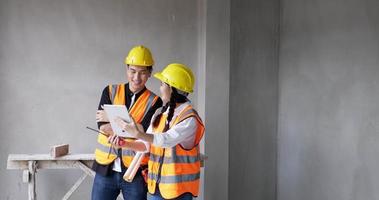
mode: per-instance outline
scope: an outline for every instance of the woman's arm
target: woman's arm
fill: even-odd
[[[116,120],[116,121],[121,128],[131,134],[135,137],[144,141],[161,147],[168,148],[172,147],[178,144],[181,144],[185,146],[185,148],[192,148],[194,145],[195,133],[197,128],[196,119],[192,117],[190,117],[177,124],[169,129],[168,131],[161,134],[149,134],[145,132],[141,128],[137,128],[134,121],[129,123],[126,122],[120,118]]]
[[[148,134],[144,132],[139,131],[138,135],[137,133],[137,138],[144,141],[149,143],[153,143],[154,137],[154,135],[152,134]]]
[[[147,134],[143,129],[141,125],[139,127],[135,122],[133,118],[131,118],[133,122],[128,123],[126,122],[122,119],[118,117],[118,118],[115,119],[115,122],[124,130],[129,133],[133,137],[140,139],[149,143],[152,143],[154,138],[155,137],[151,134]]]
[[[125,140],[116,135],[113,135],[108,138],[108,142],[112,144],[116,149],[121,148],[127,148],[136,151],[143,152],[147,152],[148,150],[147,146],[144,142],[140,140],[130,141]]]
[[[195,117],[191,117],[186,119],[175,125],[165,132],[160,134],[155,134],[153,144],[160,147],[166,148],[170,148],[175,146],[179,144],[186,149],[192,149],[195,144],[195,140],[197,127],[197,123]]]

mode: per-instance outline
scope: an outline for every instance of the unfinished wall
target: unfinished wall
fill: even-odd
[[[276,152],[277,122],[278,62],[279,0],[243,0],[241,1],[231,1],[231,50],[230,73],[230,113],[229,120],[230,124],[229,145],[229,199],[276,200]]]
[[[129,1],[114,0],[110,1],[76,0],[61,1],[57,0],[1,0],[0,5],[0,107],[2,113],[0,124],[2,131],[0,142],[0,158],[2,165],[0,169],[0,199],[27,199],[27,184],[22,183],[22,172],[6,170],[6,161],[8,153],[48,153],[51,145],[62,143],[69,143],[73,153],[92,153],[96,142],[96,135],[86,130],[85,125],[95,126],[95,113],[102,90],[106,84],[125,81],[124,57],[133,45],[142,43],[150,47],[156,59],[156,71],[161,69],[170,62],[182,62],[188,64],[197,74],[198,56],[198,1],[168,0],[153,1],[149,0]],[[75,181],[80,172],[76,170],[46,170],[37,172],[37,199],[60,199]],[[71,199],[89,199],[91,190],[92,180],[88,178]],[[159,82],[152,79],[148,86],[158,93]],[[190,97],[197,103],[197,92]]]
[[[379,2],[374,0],[331,0],[327,1],[319,0],[310,1],[294,0],[282,0],[282,6],[280,64],[279,136],[278,195],[278,200],[366,200],[379,199],[379,162],[378,158],[379,150],[379,48]]]
[[[160,70],[170,62],[182,62],[192,66],[198,78],[195,94],[191,96],[207,126],[205,152],[210,157],[206,160],[204,199],[326,200],[365,199],[379,199],[379,193],[376,189],[379,185],[378,161],[379,145],[379,110],[377,104],[379,100],[379,2],[372,0],[332,0],[328,1],[272,0],[233,1],[227,0],[187,1],[183,0],[93,1],[1,0],[0,6],[0,108],[3,112],[0,123],[3,132],[0,137],[0,158],[3,164],[0,170],[0,199],[26,199],[27,185],[21,182],[21,171],[7,171],[5,163],[8,153],[47,153],[51,144],[70,143],[72,153],[93,153],[96,136],[83,128],[88,125],[95,126],[94,114],[101,91],[106,84],[125,81],[123,59],[130,47],[136,44],[143,43],[151,48],[156,59],[156,70]],[[37,173],[37,193],[39,199],[60,199],[81,172],[77,170],[47,170]],[[93,181],[88,178],[71,199],[88,199]],[[148,86],[158,93],[158,82],[152,78]],[[280,51],[278,56],[278,24],[280,14]],[[278,128],[276,121],[279,115]]]
[[[228,146],[229,138],[229,90],[230,34],[229,30],[230,16],[230,0],[206,0],[206,17],[205,22],[206,26],[205,35],[206,39],[205,54],[205,62],[206,66],[205,73],[205,122],[206,126],[205,143],[205,152],[208,157],[205,168],[205,188],[204,199],[213,199],[224,200],[228,199],[228,187],[229,183],[228,174],[229,150]]]

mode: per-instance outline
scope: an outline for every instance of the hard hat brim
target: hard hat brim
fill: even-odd
[[[126,65],[130,66],[143,67],[153,67],[153,65],[148,65],[140,64],[136,65],[138,64],[128,63],[125,62]]]
[[[171,86],[175,88],[183,91],[188,93],[192,93],[194,91],[192,90],[187,90],[183,88],[178,88],[175,84],[171,83],[170,82],[161,72],[156,72],[153,76],[159,80],[165,83],[166,83]]]
[[[169,84],[167,79],[163,76],[161,72],[158,72],[154,74],[154,77],[161,81],[166,83]]]

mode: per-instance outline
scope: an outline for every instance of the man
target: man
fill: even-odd
[[[145,85],[151,75],[154,62],[150,50],[143,46],[137,46],[131,49],[125,60],[128,83],[124,84],[110,85],[104,88],[96,115],[96,120],[101,131],[112,136],[113,132],[108,119],[102,107],[104,104],[125,105],[128,109],[129,113],[143,128],[146,131],[150,124],[151,119],[156,110],[162,106],[162,100],[156,95],[147,89]],[[147,194],[146,184],[142,175],[142,170],[147,167],[148,155],[141,161],[141,166],[132,182],[126,182],[123,178],[123,174],[129,166],[136,152],[129,149],[112,149],[107,136],[100,134],[98,136],[98,145],[95,151],[95,160],[93,168],[96,174],[92,190],[92,200],[115,200],[121,191],[125,200],[137,200],[146,199],[146,192]]]

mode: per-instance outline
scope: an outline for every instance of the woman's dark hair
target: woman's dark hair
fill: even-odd
[[[176,88],[172,87],[171,86],[172,90],[171,97],[170,96],[170,101],[166,103],[167,104],[162,107],[161,113],[156,116],[152,124],[155,129],[158,126],[163,113],[169,108],[169,111],[166,124],[164,129],[163,132],[165,132],[169,129],[169,125],[173,117],[176,105],[176,103],[183,103],[189,100],[187,98],[185,95],[179,94]]]

